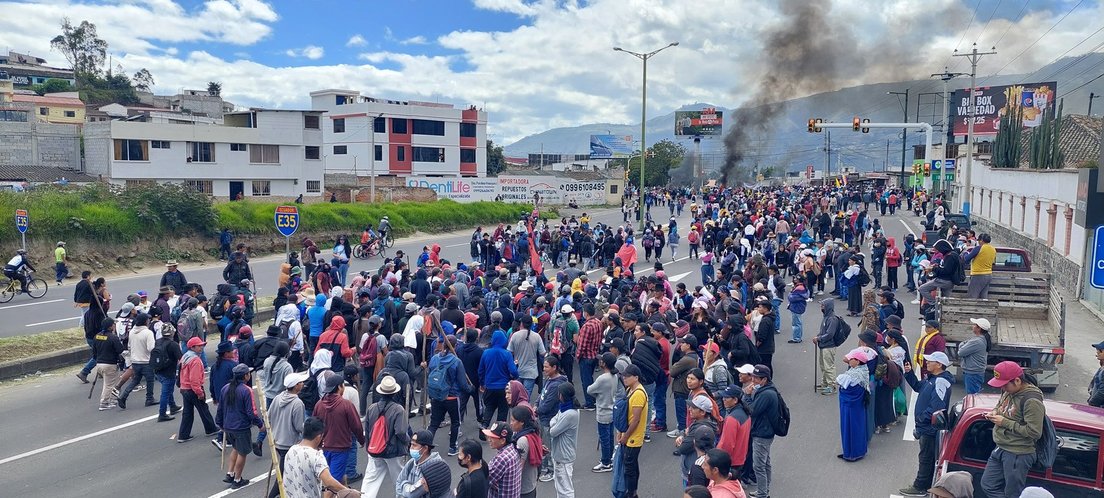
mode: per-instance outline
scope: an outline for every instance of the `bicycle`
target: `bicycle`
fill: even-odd
[[[6,303],[12,300],[18,294],[22,292],[19,286],[19,281],[6,276],[2,277],[8,281],[0,280],[0,303]],[[33,272],[27,272],[24,274],[28,277],[27,288],[27,294],[36,299],[43,297],[48,290],[48,286],[45,280],[41,278],[32,278]]]
[[[384,249],[393,247],[395,243],[394,239],[390,236],[390,232],[383,232],[380,236],[381,245]]]
[[[381,252],[380,244],[379,240],[374,239],[367,244],[358,244],[354,246],[353,252],[353,256],[358,259],[368,259],[375,256]]]

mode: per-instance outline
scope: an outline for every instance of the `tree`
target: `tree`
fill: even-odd
[[[221,96],[222,86],[220,82],[210,81],[207,86],[207,90],[210,96],[214,96],[217,97]]]
[[[487,142],[487,176],[496,176],[506,169],[506,164],[502,146],[495,145],[492,140],[488,139]]]
[[[670,178],[669,174],[672,169],[676,168],[681,164],[686,151],[683,146],[675,142],[665,139],[647,149],[647,157],[645,163],[645,186],[659,186],[666,185]],[[629,161],[629,182],[633,185],[640,185],[640,159],[637,155]]]
[[[154,79],[151,73],[145,67],[136,72],[132,79],[135,89],[144,92],[149,92],[154,83]]]
[[[106,57],[107,42],[98,37],[95,25],[84,20],[78,26],[74,27],[68,18],[64,18],[61,27],[62,33],[51,40],[51,47],[61,53],[71,65],[79,85],[84,81],[101,73],[101,67]]]
[[[70,83],[66,80],[54,78],[50,78],[46,82],[34,86],[33,89],[39,95],[44,95],[50,93],[66,92],[72,90]]]

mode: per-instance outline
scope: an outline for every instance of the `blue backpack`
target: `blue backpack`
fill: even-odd
[[[436,401],[442,401],[447,398],[449,391],[449,371],[454,362],[439,361],[434,368],[431,369],[428,375],[427,389],[429,399]]]
[[[623,433],[628,431],[629,427],[629,410],[628,399],[632,393],[627,393],[626,397],[616,400],[614,405],[612,419],[613,426],[616,431]],[[645,396],[645,410],[647,410],[647,392],[641,388],[640,390]]]

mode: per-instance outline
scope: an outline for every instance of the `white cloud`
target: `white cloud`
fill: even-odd
[[[361,47],[367,45],[367,40],[360,34],[355,34],[351,37],[350,37],[346,43],[346,47]]]
[[[421,35],[408,38],[400,42],[403,45],[424,45],[428,43],[426,37]]]
[[[285,51],[285,54],[290,57],[303,57],[312,60],[320,59],[325,55],[325,51],[323,47],[313,45],[310,45],[300,48],[289,49]]]
[[[751,99],[758,79],[773,60],[764,46],[763,30],[780,24],[779,3],[750,0],[592,0],[586,3],[563,0],[474,0],[476,7],[490,11],[512,13],[522,18],[522,26],[506,31],[460,31],[398,39],[388,26],[381,33],[394,50],[362,53],[354,63],[308,66],[303,59],[278,67],[252,62],[247,52],[221,58],[202,51],[171,53],[160,47],[195,41],[248,46],[273,35],[271,25],[278,17],[267,4],[254,0],[210,0],[191,11],[170,0],[136,0],[108,6],[56,0],[35,4],[0,1],[0,45],[29,51],[61,63],[59,55],[50,52],[48,41],[62,16],[95,22],[125,68],[148,67],[163,90],[200,87],[210,80],[223,81],[225,98],[243,106],[309,106],[308,92],[324,87],[352,88],[373,96],[485,105],[490,115],[490,133],[505,143],[551,128],[597,122],[632,123],[639,119],[641,66],[639,60],[611,50],[614,45],[637,51],[653,50],[675,40],[681,43],[648,62],[648,107],[651,117],[691,102],[709,102],[730,108]],[[921,6],[910,0],[833,0],[828,28],[847,31],[853,43],[840,46],[832,83],[841,87],[874,82],[924,78],[942,69],[973,10],[974,0],[931,0]],[[965,37],[965,46],[980,36],[979,47],[988,47],[1007,30],[996,55],[983,59],[979,74],[991,74],[1026,48],[1066,13],[1067,8],[1032,12],[1017,23],[994,19],[982,34],[984,23],[975,21]],[[1098,1],[1086,4],[1001,72],[1006,75],[1036,68],[1077,44],[1098,28],[1104,9]],[[437,42],[450,55],[418,55],[417,41]],[[322,47],[292,48],[295,57],[324,56]],[[1075,56],[1103,41],[1100,33],[1070,53]],[[823,30],[818,26],[799,34],[820,41]],[[353,35],[346,44],[357,47],[364,36]],[[811,66],[809,79],[822,77]]]

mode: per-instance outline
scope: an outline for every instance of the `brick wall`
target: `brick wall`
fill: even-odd
[[[1064,296],[1079,296],[1081,284],[1081,266],[1048,246],[1046,240],[1031,237],[1004,224],[998,224],[983,217],[974,217],[977,223],[974,229],[977,233],[987,232],[992,236],[995,245],[1016,247],[1025,249],[1031,256],[1032,267],[1033,271],[1051,273],[1054,283]]]

